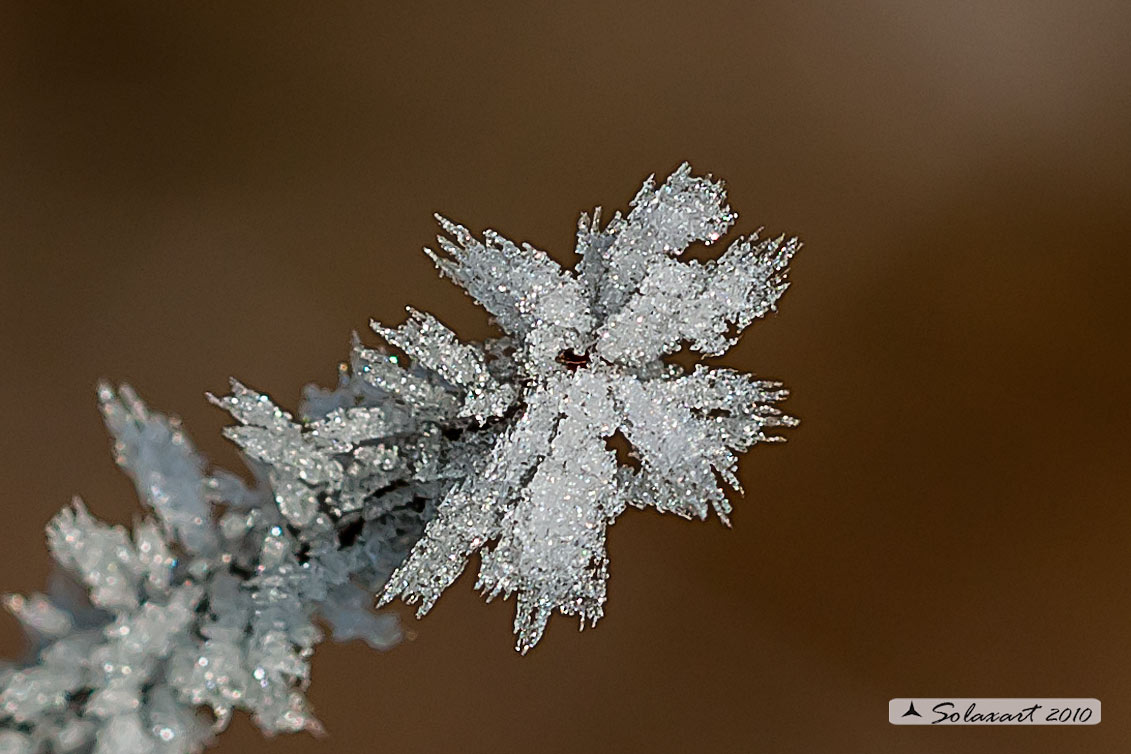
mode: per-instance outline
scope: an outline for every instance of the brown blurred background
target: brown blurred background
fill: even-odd
[[[569,261],[577,213],[596,204],[623,208],[648,172],[666,173],[683,160],[727,179],[742,231],[797,232],[806,242],[778,316],[756,324],[724,362],[787,381],[801,426],[782,447],[756,449],[741,465],[748,492],[732,528],[632,512],[611,531],[610,609],[593,632],[556,617],[543,643],[526,659],[512,651],[512,603],[482,604],[467,573],[405,644],[384,655],[358,645],[324,645],[316,657],[311,695],[331,737],[264,740],[241,718],[216,752],[1120,752],[1131,738],[1131,633],[1127,294],[1131,232],[1131,11],[1126,3],[763,3],[437,4],[0,3],[0,318],[4,529],[0,589],[36,591],[49,572],[41,527],[76,492],[99,516],[126,523],[138,508],[130,483],[113,467],[93,396],[98,377],[130,381],[154,407],[181,415],[197,444],[223,464],[237,463],[218,431],[226,421],[201,395],[235,375],[292,406],[303,383],[332,380],[351,333],[372,318],[398,323],[408,303],[432,311],[469,338],[488,334],[486,318],[417,251],[433,237],[432,211],[529,241]],[[1092,728],[894,728],[885,721],[890,696],[1099,696],[1104,722]],[[18,652],[18,631],[7,616],[0,623],[2,654]]]

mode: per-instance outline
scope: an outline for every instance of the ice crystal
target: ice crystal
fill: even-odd
[[[680,259],[688,245],[717,241],[735,223],[720,182],[692,175],[686,164],[658,186],[649,179],[626,215],[581,217],[577,239],[578,265],[566,270],[545,253],[487,231],[481,239],[444,218],[435,263],[490,313],[504,335],[481,343],[466,343],[432,316],[413,310],[399,327],[372,326],[392,349],[368,348],[357,338],[333,388],[308,387],[298,411],[291,413],[264,394],[233,380],[229,394],[210,398],[236,420],[225,432],[246,457],[251,481],[205,462],[175,419],[149,410],[128,386],[99,385],[98,396],[117,462],[134,482],[146,512],[129,528],[100,522],[78,498],[47,525],[48,546],[59,567],[45,594],[7,595],[1,602],[25,627],[30,656],[0,670],[0,753],[188,754],[199,751],[242,709],[267,733],[320,729],[305,698],[313,650],[327,628],[336,640],[358,639],[383,650],[401,638],[394,618],[371,611],[374,594],[420,602],[425,613],[479,552],[479,586],[489,598],[516,596],[518,648],[524,652],[537,642],[554,610],[592,623],[602,615],[608,570],[604,533],[628,505],[703,519],[713,509],[725,521],[730,510],[726,488],[737,488],[737,455],[795,422],[775,407],[786,395],[780,385],[724,368],[674,366],[666,358],[683,347],[712,356],[726,352],[742,329],[771,310],[786,287],[786,271],[796,240],[740,238],[709,262]],[[630,456],[620,461],[610,442],[627,440]]]
[[[779,439],[769,431],[795,423],[773,405],[786,396],[778,384],[728,370],[698,366],[689,373],[663,360],[683,346],[708,355],[721,355],[734,344],[738,332],[773,309],[786,287],[787,266],[798,246],[796,239],[737,238],[722,255],[707,262],[679,259],[690,243],[715,243],[735,221],[721,183],[693,175],[686,163],[658,187],[650,178],[632,202],[630,212],[601,226],[599,209],[579,222],[576,269],[564,269],[544,252],[486,231],[481,241],[465,228],[441,217],[440,253],[428,251],[440,269],[484,307],[508,336],[515,374],[510,385],[491,379],[481,353],[459,342],[430,316],[413,313],[408,324],[396,330],[378,329],[390,342],[429,365],[452,364],[450,381],[478,419],[500,418],[503,428],[482,474],[463,479],[442,500],[423,538],[384,588],[384,603],[399,594],[425,614],[478,550],[482,556],[477,586],[489,597],[518,595],[515,628],[521,652],[537,643],[553,610],[593,623],[602,615],[608,571],[604,531],[628,505],[704,518],[710,505],[724,519],[731,509],[721,484],[737,489],[736,455],[755,443]],[[630,444],[637,464],[620,465],[606,441],[619,432]]]
[[[101,384],[98,391],[100,405],[108,428],[114,437],[116,460],[134,480],[141,499],[155,511],[167,531],[175,535],[185,549],[194,553],[211,551],[216,545],[215,533],[208,524],[209,508],[203,459],[198,455],[176,420],[157,414],[151,414],[130,387],[124,385],[117,395],[108,384]]]

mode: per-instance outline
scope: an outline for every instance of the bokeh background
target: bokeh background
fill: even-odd
[[[429,310],[470,338],[488,334],[487,319],[417,251],[433,237],[432,211],[529,241],[569,261],[577,213],[596,204],[623,208],[649,172],[665,174],[683,160],[727,179],[742,230],[799,233],[806,242],[779,314],[756,324],[723,363],[787,381],[801,426],[784,446],[756,449],[741,464],[747,492],[730,529],[635,511],[612,528],[610,606],[596,631],[556,618],[540,647],[523,659],[512,651],[512,603],[481,603],[468,572],[423,622],[404,614],[415,638],[385,655],[358,645],[324,645],[316,655],[311,695],[330,736],[264,739],[241,717],[216,752],[1119,752],[1131,741],[1131,642],[1128,357],[1131,214],[1131,9],[1121,2],[762,2],[456,3],[0,3],[0,356],[3,591],[36,591],[49,573],[41,527],[76,492],[98,516],[127,523],[138,508],[129,482],[114,468],[93,397],[97,378],[130,381],[154,407],[181,415],[198,445],[224,465],[237,462],[218,432],[226,420],[202,398],[235,375],[292,407],[303,383],[332,381],[350,337],[373,317],[395,324],[408,304]],[[890,696],[1096,696],[1104,702],[1104,722],[1091,728],[894,728],[885,721]],[[0,618],[3,655],[20,652],[14,621]]]

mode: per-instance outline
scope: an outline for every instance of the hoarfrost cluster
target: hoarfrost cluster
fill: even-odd
[[[605,531],[630,505],[699,519],[731,512],[726,489],[738,490],[737,455],[796,422],[776,406],[787,395],[779,384],[720,367],[681,368],[667,358],[684,348],[711,357],[725,353],[748,324],[775,309],[797,239],[740,237],[708,262],[681,258],[689,245],[715,243],[736,222],[720,182],[693,175],[686,163],[661,184],[647,181],[626,212],[602,224],[599,208],[578,223],[575,267],[565,269],[544,252],[487,231],[481,237],[441,217],[437,251],[428,250],[438,268],[491,314],[502,336],[482,343],[465,343],[433,316],[412,310],[399,327],[372,326],[389,347],[369,349],[357,339],[333,389],[307,388],[297,418],[263,394],[234,380],[228,395],[209,398],[235,419],[225,433],[245,455],[253,482],[205,463],[174,418],[150,411],[128,387],[99,386],[99,400],[119,465],[132,477],[145,508],[130,530],[99,522],[78,499],[48,524],[47,543],[59,568],[46,594],[9,595],[3,604],[21,621],[32,647],[27,659],[0,670],[0,753],[187,754],[201,750],[242,709],[267,733],[319,729],[305,698],[311,656],[326,627],[335,639],[360,639],[379,649],[399,640],[395,618],[369,609],[400,596],[426,613],[479,553],[478,587],[487,598],[515,596],[517,648],[524,653],[537,643],[554,611],[594,624],[602,615],[609,569]]]

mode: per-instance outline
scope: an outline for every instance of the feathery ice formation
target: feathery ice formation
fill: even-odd
[[[246,710],[265,733],[320,729],[305,700],[310,658],[325,624],[336,639],[361,639],[379,649],[399,641],[395,619],[368,610],[375,593],[383,605],[399,595],[426,613],[478,551],[481,562],[477,585],[488,598],[516,596],[515,631],[523,653],[538,642],[554,610],[592,624],[602,615],[608,578],[605,530],[629,505],[703,519],[713,510],[726,522],[728,487],[737,490],[737,455],[797,422],[776,407],[787,394],[778,383],[702,363],[687,371],[666,359],[683,347],[710,357],[724,354],[752,321],[773,311],[783,291],[797,239],[738,237],[722,254],[706,262],[680,258],[691,244],[716,242],[736,222],[720,182],[692,175],[686,163],[658,186],[649,178],[624,214],[602,225],[599,209],[578,223],[576,266],[564,269],[546,253],[486,231],[481,239],[442,217],[435,264],[490,314],[503,334],[484,343],[466,343],[433,317],[413,310],[399,327],[372,327],[395,350],[366,348],[356,339],[334,389],[307,388],[297,419],[265,395],[234,381],[229,395],[209,398],[236,419],[224,434],[242,449],[254,482],[208,465],[173,418],[150,411],[128,387],[99,386],[99,399],[118,463],[133,479],[145,510],[131,530],[98,522],[77,499],[47,525],[48,545],[59,568],[46,595],[8,596],[3,603],[22,623],[32,648],[28,659],[0,670],[0,753],[188,754],[202,750],[238,710]],[[615,437],[630,449],[623,463],[609,443]]]

